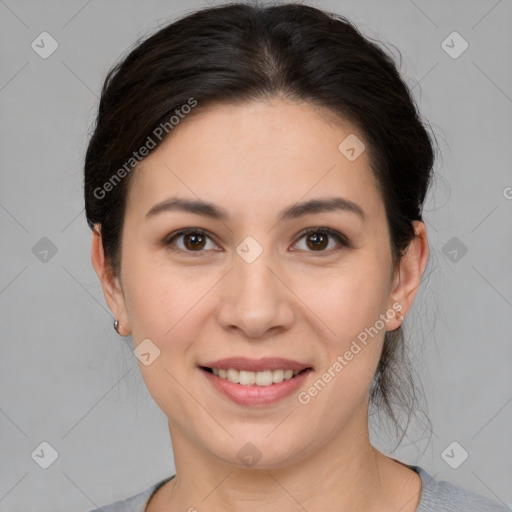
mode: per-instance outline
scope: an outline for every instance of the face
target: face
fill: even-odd
[[[392,267],[389,232],[382,198],[373,177],[367,151],[351,159],[337,148],[351,134],[364,141],[363,135],[348,123],[331,123],[323,113],[309,105],[276,100],[233,106],[216,106],[186,118],[158,148],[146,158],[132,176],[122,235],[121,272],[107,301],[122,325],[131,330],[135,344],[151,364],[138,363],[151,395],[168,418],[170,429],[212,458],[242,466],[241,453],[248,450],[260,467],[283,467],[320,450],[341,436],[353,437],[366,426],[368,391],[380,357],[385,331],[398,328],[397,309],[410,306],[419,273],[399,284]],[[284,358],[291,368],[307,370],[281,383],[260,386],[231,383],[200,368],[228,357],[249,359]],[[206,202],[213,208],[181,209],[164,202],[175,199]],[[299,208],[311,201],[339,200],[336,208]],[[246,369],[243,362],[219,363],[221,369]],[[281,380],[279,371],[257,377]],[[267,361],[269,368],[285,367],[283,362]]]

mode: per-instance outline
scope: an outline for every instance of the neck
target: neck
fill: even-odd
[[[325,512],[363,510],[370,512],[401,509],[405,512],[414,511],[417,500],[411,502],[411,494],[414,472],[380,453],[369,442],[367,416],[362,414],[363,421],[353,421],[320,447],[303,454],[301,458],[285,465],[243,467],[222,460],[192,441],[175,425],[169,424],[176,467],[176,477],[168,483],[167,488],[152,505],[151,510],[171,512],[175,510],[203,510],[229,512],[243,509],[248,512],[269,512],[285,510],[321,510]],[[417,488],[419,477],[414,481]]]

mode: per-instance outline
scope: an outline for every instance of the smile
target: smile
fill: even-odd
[[[301,373],[301,370],[286,370],[282,369],[270,370],[271,369],[256,372],[252,371],[240,370],[231,368],[227,369],[219,368],[212,368],[202,367],[206,370],[221,378],[236,384],[240,384],[246,386],[254,385],[259,386],[270,386],[274,384],[279,384],[285,380],[289,380]]]
[[[215,373],[213,368],[200,366],[198,369],[210,384],[218,396],[242,406],[257,407],[269,406],[291,396],[298,391],[313,370],[311,367],[301,370],[264,370],[256,372],[241,370],[215,368]],[[218,370],[219,375],[215,374]]]

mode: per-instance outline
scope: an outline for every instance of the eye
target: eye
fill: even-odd
[[[171,250],[189,253],[197,253],[198,256],[207,249],[211,249],[215,250],[216,245],[204,229],[197,228],[189,228],[178,231],[172,234],[164,240],[163,244]],[[338,231],[325,227],[320,227],[316,228],[310,228],[301,234],[299,240],[306,238],[306,252],[329,252],[338,250],[342,247],[352,247],[348,238]],[[325,250],[329,245],[330,237],[338,242],[338,246],[329,250]],[[209,239],[213,246],[207,247]],[[175,243],[181,239],[181,243]]]
[[[351,247],[350,243],[346,236],[332,229],[320,227],[318,228],[311,228],[302,233],[299,240],[306,238],[306,251],[311,252],[330,252],[333,250],[338,250],[342,247]],[[329,245],[329,238],[333,238],[338,242],[339,246],[329,250],[325,250]]]
[[[201,253],[204,248],[208,249],[207,244],[207,240],[211,240],[211,239],[204,230],[197,228],[191,228],[187,229],[184,229],[172,234],[172,235],[164,240],[164,245],[169,247],[172,250],[187,252],[192,253],[194,252]],[[172,247],[175,241],[182,238],[183,245],[176,247],[178,248]]]

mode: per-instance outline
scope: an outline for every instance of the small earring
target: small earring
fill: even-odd
[[[114,329],[117,333],[118,334],[120,335],[119,329],[119,325],[120,325],[118,320],[116,319],[114,319],[114,321],[113,325]]]
[[[397,318],[401,323],[404,319],[405,318],[401,315],[398,315]]]

